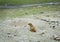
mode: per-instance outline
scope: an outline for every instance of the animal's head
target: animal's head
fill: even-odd
[[[28,23],[28,25],[32,26],[32,23]]]

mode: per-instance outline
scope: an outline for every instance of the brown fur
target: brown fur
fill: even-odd
[[[32,32],[36,32],[36,30],[34,26],[33,27],[32,23],[28,23],[28,24],[30,27],[30,31]]]

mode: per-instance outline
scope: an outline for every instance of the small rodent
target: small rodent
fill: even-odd
[[[33,24],[32,23],[28,23],[28,24],[30,27],[30,31],[32,32],[36,32],[36,30]]]

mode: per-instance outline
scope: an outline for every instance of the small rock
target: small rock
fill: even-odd
[[[45,12],[40,12],[42,14]]]
[[[40,19],[46,22],[50,22],[48,20],[42,19]]]
[[[8,35],[8,37],[13,37],[10,35]]]
[[[59,37],[55,35],[53,35],[53,39],[57,41],[60,41],[60,37]]]
[[[43,35],[47,32],[45,30],[41,32],[40,35]]]
[[[10,33],[6,33],[9,35],[10,35]]]
[[[18,36],[16,35],[15,35],[13,36]]]
[[[32,42],[30,39],[29,42]]]
[[[52,27],[55,28],[55,26]]]
[[[46,33],[43,32],[39,35],[42,35]]]
[[[41,42],[39,41],[38,41],[36,42]]]

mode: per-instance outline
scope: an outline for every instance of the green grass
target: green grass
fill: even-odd
[[[41,13],[39,12],[49,12],[49,11],[53,12],[60,11],[60,5],[56,5],[52,6],[44,6],[40,7],[36,6],[38,7],[33,7],[23,8],[11,9],[0,9],[0,19],[12,18],[25,16],[27,15],[31,15],[34,14],[32,15],[39,14]]]
[[[60,2],[60,0],[0,0],[0,4],[6,4],[4,3],[11,4],[32,4],[37,3],[48,2]]]

